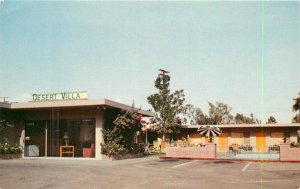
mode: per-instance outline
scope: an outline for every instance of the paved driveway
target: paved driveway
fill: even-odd
[[[15,188],[19,189],[26,188],[30,189],[43,188],[75,188],[86,189],[90,188],[113,189],[145,189],[149,188],[154,189],[168,188],[172,189],[181,188],[195,189],[204,188],[235,188],[239,189],[244,188],[269,188],[300,189],[300,164],[292,163],[269,163],[249,162],[215,161],[199,161],[177,160],[160,160],[156,157],[147,157],[145,158],[115,161],[81,160],[52,160],[46,159],[24,160],[0,160],[0,189],[7,189]]]

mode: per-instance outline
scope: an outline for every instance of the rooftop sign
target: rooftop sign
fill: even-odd
[[[33,94],[32,97],[32,101],[36,102],[37,101],[58,101],[71,100],[75,100],[88,99],[88,93],[86,92],[59,92],[61,93],[56,93],[38,94]]]

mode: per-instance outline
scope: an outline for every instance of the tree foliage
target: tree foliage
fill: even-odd
[[[194,119],[193,117],[192,122],[197,124],[204,125],[210,125],[227,124],[231,123],[232,118],[233,118],[231,114],[230,115],[231,107],[223,103],[217,102],[214,104],[210,102],[209,103],[209,111],[208,115],[204,113],[203,112],[200,108],[196,108],[193,110],[192,111],[190,110],[188,111],[192,112]]]
[[[296,111],[295,112],[299,111],[299,113],[295,115],[292,119],[292,122],[295,123],[300,123],[300,95],[299,97],[292,99],[295,101],[292,107],[292,111]]]
[[[244,115],[240,113],[237,113],[234,118],[234,124],[260,124],[261,122],[260,120],[254,117],[254,113],[253,115],[251,112],[250,117]]]
[[[104,143],[101,144],[101,150],[102,154],[108,155],[110,157],[113,155],[125,153],[132,153],[143,152],[143,148],[140,148],[136,143],[135,145],[134,136],[136,135],[137,131],[141,131],[142,126],[141,121],[141,117],[142,117],[138,112],[137,110],[132,109],[131,111],[127,111],[120,114],[117,117],[113,122],[112,126],[109,128],[103,129]]]
[[[232,108],[228,105],[224,103],[220,102],[216,102],[215,104],[209,102],[209,110],[208,114],[203,113],[203,111],[199,108],[194,108],[193,106],[189,106],[188,115],[191,121],[191,124],[208,125],[232,124],[251,124],[260,123],[260,121],[256,118],[255,118],[253,114],[250,114],[250,118],[240,113],[237,113],[234,117],[231,113]]]
[[[4,134],[5,136],[5,131],[9,128],[15,127],[14,126],[14,125],[5,119],[1,119],[0,122],[0,141],[5,140]]]
[[[168,133],[170,134],[178,132],[178,127],[182,121],[178,118],[179,114],[180,114],[185,112],[187,107],[184,105],[185,99],[184,90],[176,90],[173,94],[169,88],[170,82],[170,76],[163,74],[159,74],[155,81],[155,87],[159,92],[151,95],[147,99],[149,104],[154,108],[155,114],[154,120],[156,123],[158,128],[158,132],[163,134]]]
[[[277,122],[276,118],[273,116],[271,116],[267,119],[269,120],[265,123],[270,124],[276,124]]]
[[[293,105],[292,110],[296,112],[296,111],[300,110],[300,96],[296,98],[294,98],[295,102]]]
[[[216,102],[216,104],[209,102],[209,116],[211,120],[211,123],[209,123],[214,125],[221,124],[230,124],[233,118],[233,117],[230,113],[230,111],[233,109],[228,105],[220,102]]]
[[[300,114],[298,114],[294,116],[292,120],[292,123],[300,123]]]

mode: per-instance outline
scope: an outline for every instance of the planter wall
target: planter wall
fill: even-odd
[[[144,154],[142,153],[139,153],[135,154],[126,154],[112,155],[111,157],[105,156],[107,155],[102,155],[102,160],[118,160],[127,159],[140,158],[144,156]]]
[[[0,159],[18,159],[22,158],[22,154],[20,153],[18,154],[0,154]]]
[[[283,143],[285,144],[280,144],[280,161],[300,161],[300,148],[291,148],[289,143]]]
[[[188,158],[211,159],[215,159],[216,157],[216,144],[206,144],[205,147],[167,147],[166,150],[166,158]]]

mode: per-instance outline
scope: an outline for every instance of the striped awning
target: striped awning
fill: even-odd
[[[213,137],[219,136],[222,133],[221,129],[215,126],[205,125],[207,126],[200,126],[197,131],[201,134],[200,135],[204,136]]]

